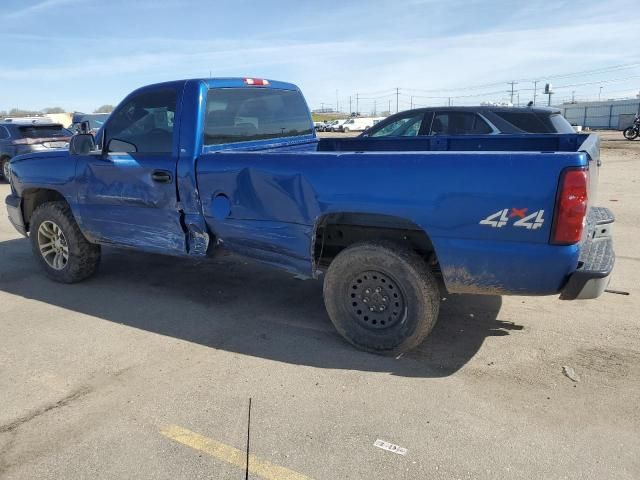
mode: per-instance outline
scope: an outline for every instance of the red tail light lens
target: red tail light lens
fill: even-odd
[[[573,244],[580,241],[585,224],[588,200],[588,171],[584,168],[576,168],[574,169],[568,169],[564,171],[561,179],[552,233],[552,243],[559,244]]]
[[[247,85],[256,86],[267,86],[269,85],[269,81],[265,79],[247,78],[245,78],[243,82]]]

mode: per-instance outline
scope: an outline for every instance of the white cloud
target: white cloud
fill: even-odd
[[[27,6],[10,12],[4,16],[8,19],[13,18],[23,17],[27,15],[47,10],[48,9],[62,6],[66,4],[70,4],[79,1],[77,0],[42,0]]]

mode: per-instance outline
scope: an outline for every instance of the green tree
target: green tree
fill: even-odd
[[[65,113],[65,110],[61,107],[47,107],[42,110],[43,113],[48,114],[52,114]]]
[[[94,110],[94,113],[110,113],[112,112],[114,108],[113,105],[105,104]]]

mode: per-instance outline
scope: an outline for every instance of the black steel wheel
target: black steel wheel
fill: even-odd
[[[406,314],[405,298],[401,288],[398,283],[388,275],[378,271],[370,270],[354,276],[349,294],[352,316],[355,321],[368,328],[375,329],[381,329],[390,328],[403,320]]]

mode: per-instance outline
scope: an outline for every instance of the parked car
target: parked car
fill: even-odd
[[[316,132],[320,132],[324,131],[325,126],[325,122],[315,122],[314,120],[313,125],[314,123],[314,128]]]
[[[94,274],[100,261],[101,245],[114,245],[143,251],[202,258],[223,248],[305,277],[324,276],[324,300],[330,318],[341,334],[356,347],[381,354],[397,354],[420,344],[437,321],[440,298],[437,277],[442,277],[448,292],[496,295],[561,295],[561,299],[596,298],[606,289],[614,264],[611,234],[612,212],[594,205],[598,174],[599,144],[598,135],[486,135],[459,137],[317,139],[302,92],[293,84],[257,79],[209,79],[170,81],[137,89],[123,100],[97,135],[74,135],[69,150],[31,153],[12,158],[12,193],[6,199],[10,221],[20,233],[29,236],[36,259],[50,279],[66,283],[78,282]],[[205,278],[192,283],[194,289],[206,284]]]
[[[332,127],[335,121],[337,120],[325,120],[324,123],[323,129],[320,131],[326,132],[330,132],[332,131]]]
[[[79,133],[80,129],[81,122],[89,122],[90,133],[95,135],[97,132],[103,125],[108,118],[110,114],[108,113],[101,113],[87,114],[75,112],[72,118],[72,125],[68,128],[74,133]]]
[[[535,133],[575,133],[574,129],[558,109],[542,107],[526,107],[475,106],[471,107],[460,107],[422,108],[400,112],[385,119],[366,131],[363,135],[376,137],[383,136],[459,135]]]
[[[334,120],[330,125],[328,130],[327,131],[335,132],[339,132],[343,131],[342,126],[349,120],[347,119],[340,119],[338,120]]]
[[[72,133],[59,124],[52,123],[47,119],[22,119],[16,118],[0,122],[0,176],[8,181],[10,177],[9,160],[15,156],[25,153],[39,151],[48,151],[52,149],[68,148],[69,143]]]

